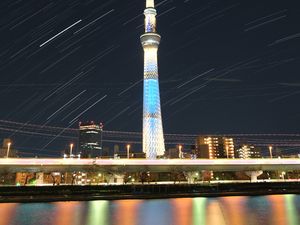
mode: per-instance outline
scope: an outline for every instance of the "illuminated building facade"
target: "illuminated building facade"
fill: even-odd
[[[223,137],[217,137],[211,136],[209,137],[199,136],[196,141],[196,152],[197,158],[206,158],[210,159],[223,158],[235,158],[234,149],[234,143],[233,138]]]
[[[252,145],[243,145],[243,146],[236,150],[236,158],[244,159],[255,158],[261,158],[261,153],[260,149]]]
[[[160,156],[164,155],[165,149],[163,130],[161,114],[160,98],[159,85],[158,74],[157,57],[157,53],[161,38],[161,36],[156,33],[156,10],[154,7],[154,0],[146,0],[146,9],[144,10],[145,20],[145,32],[140,38],[144,51],[144,82],[143,105],[143,151],[148,159],[154,159]]]
[[[100,124],[95,124],[92,120],[91,122],[83,123],[79,123],[79,147],[80,153],[82,158],[86,158],[101,157],[102,155],[102,136],[103,126],[100,122]]]

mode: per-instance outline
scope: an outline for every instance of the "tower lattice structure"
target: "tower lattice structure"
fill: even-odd
[[[146,9],[144,10],[145,20],[145,32],[140,38],[144,51],[144,79],[143,102],[143,150],[146,154],[146,158],[150,159],[154,159],[158,156],[162,156],[165,152],[165,148],[163,130],[161,112],[160,100],[159,83],[158,76],[157,53],[161,38],[161,37],[156,31],[156,10],[154,7],[154,0],[146,0]]]

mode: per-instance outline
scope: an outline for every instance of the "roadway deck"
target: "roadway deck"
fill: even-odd
[[[147,171],[151,172],[198,171],[206,170],[213,171],[282,171],[291,171],[300,170],[300,158],[278,159],[216,159],[212,160],[208,159],[197,159],[193,160],[187,159],[160,159],[156,160],[138,159],[96,159],[58,158],[0,158],[0,170],[3,172],[53,172],[57,171],[62,172],[80,171],[109,172],[143,172]]]

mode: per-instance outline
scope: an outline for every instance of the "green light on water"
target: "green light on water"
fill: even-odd
[[[108,201],[92,201],[90,202],[89,203],[89,208],[87,220],[87,225],[105,225],[109,224],[108,217]]]
[[[286,214],[288,219],[288,225],[293,225],[298,224],[299,219],[298,216],[297,210],[296,208],[294,198],[295,200],[295,195],[285,195]]]
[[[206,225],[206,207],[207,199],[205,198],[194,198],[193,201],[193,225]]]

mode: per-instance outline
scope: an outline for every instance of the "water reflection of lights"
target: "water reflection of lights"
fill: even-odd
[[[193,225],[206,225],[206,210],[207,198],[195,198],[191,201],[193,201],[193,214],[192,219]]]
[[[93,225],[95,224],[100,225],[104,224],[103,225],[109,224],[109,202],[107,201],[93,201],[89,202],[88,206],[87,223],[85,224],[89,225]]]

